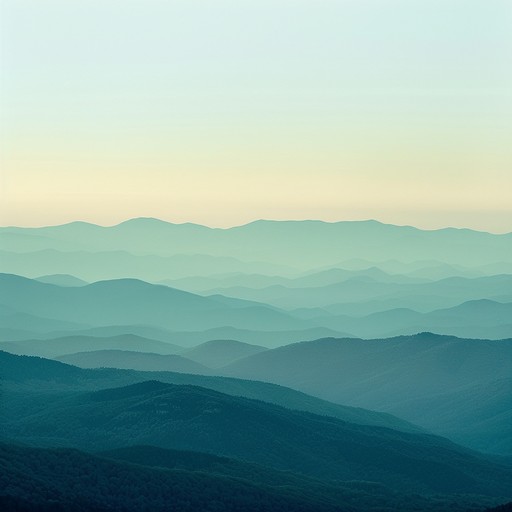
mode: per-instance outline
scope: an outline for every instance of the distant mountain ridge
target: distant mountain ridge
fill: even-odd
[[[154,219],[133,219],[108,228],[81,222],[42,228],[0,228],[0,271],[50,282],[68,288],[66,304],[93,291],[122,296],[90,318],[90,306],[79,301],[76,309],[83,309],[83,315],[72,314],[56,304],[36,310],[18,307],[1,297],[3,305],[13,308],[13,315],[4,315],[0,338],[7,341],[40,337],[41,333],[54,337],[67,335],[74,330],[84,335],[88,329],[126,326],[128,332],[152,338],[146,329],[191,333],[222,329],[214,336],[268,346],[322,336],[384,337],[428,331],[465,337],[498,339],[512,336],[512,323],[509,319],[512,300],[512,233],[496,234],[460,229],[423,230],[407,226],[397,226],[371,221],[336,222],[308,221],[259,221],[231,228],[221,229],[189,224],[174,224]],[[130,282],[133,289],[136,281],[147,283],[139,295],[153,296],[150,307],[140,306],[136,312],[125,305],[131,294],[118,289]],[[164,294],[170,313],[164,317],[159,298]],[[466,301],[492,301],[480,304],[473,315]],[[77,279],[93,282],[78,293]],[[160,292],[156,283],[163,283],[174,292]],[[245,331],[244,336],[230,335],[226,329]],[[198,333],[193,343],[212,340]],[[282,342],[275,333],[309,333],[284,335]],[[196,298],[193,313],[190,300],[194,294]],[[193,345],[171,338],[174,344]]]
[[[100,251],[125,250],[133,253],[158,255],[183,254],[207,254],[211,256],[227,256],[246,261],[259,261],[304,269],[337,264],[341,261],[376,254],[381,259],[395,259],[409,261],[427,259],[470,266],[512,261],[512,234],[494,234],[464,229],[450,228],[428,231],[408,226],[396,226],[373,221],[345,221],[334,223],[318,221],[258,221],[232,228],[222,229],[189,224],[175,224],[153,219],[133,219],[114,226],[105,227],[84,223],[73,223],[59,226],[38,228],[0,228],[0,239],[2,247],[8,251],[23,252],[50,249],[67,251],[74,250]]]
[[[366,315],[357,314],[357,304],[347,305],[356,309],[351,315],[336,313],[344,304],[332,304],[323,308],[300,308],[291,312],[262,302],[219,295],[200,295],[169,287],[132,279],[101,281],[77,287],[59,286],[9,274],[0,274],[0,285],[5,292],[0,296],[1,340],[14,342],[22,339],[53,338],[75,334],[86,335],[96,328],[99,336],[133,333],[144,337],[167,341],[182,346],[188,346],[218,338],[233,339],[257,345],[273,346],[325,336],[381,337],[430,331],[472,338],[490,338],[497,339],[512,336],[512,302],[501,302],[484,298],[466,302],[453,307],[422,313],[410,309],[398,308]],[[502,280],[495,278],[481,278],[496,284],[496,289],[506,292],[508,283],[512,284],[512,277],[504,276]],[[415,291],[417,297],[423,297],[421,288]],[[414,300],[405,295],[400,301]],[[355,283],[356,290],[364,287],[359,283]],[[478,296],[478,292],[472,289],[472,294]],[[293,295],[298,290],[288,290]]]
[[[36,281],[10,274],[0,274],[0,284],[4,291],[0,299],[1,303],[16,311],[53,319],[84,323],[88,326],[128,325],[137,324],[176,330],[191,330],[191,325],[202,330],[227,326],[257,330],[287,330],[316,327],[306,321],[295,318],[270,306],[237,300],[202,296],[160,285],[153,285],[139,280],[127,279],[97,282],[81,287],[61,287]]]

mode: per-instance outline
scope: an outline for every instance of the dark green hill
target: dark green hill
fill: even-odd
[[[510,503],[503,504],[492,508],[487,509],[486,512],[511,512],[512,510],[512,502],[508,502]]]
[[[472,495],[441,495],[430,497],[398,493],[372,482],[323,482],[288,472],[282,472],[237,460],[195,452],[182,452],[146,446],[122,448],[96,456],[69,449],[42,449],[0,444],[0,509],[7,512],[138,512],[142,510],[186,512],[206,511],[219,512],[227,511],[368,512],[387,512],[394,510],[433,512],[478,512],[498,501],[495,499]]]
[[[414,402],[416,420],[429,430],[438,430],[441,422],[443,426],[443,435],[453,439],[457,439],[460,443],[486,452],[498,454],[512,454],[512,378],[500,378],[495,380],[466,386],[444,393],[418,398]],[[413,405],[410,401],[403,404],[403,413],[398,405],[394,412],[399,415],[410,415]]]
[[[69,365],[56,361],[39,357],[25,356],[21,356],[2,351],[0,351],[0,380],[5,383],[10,382],[20,383],[47,382],[52,383],[57,390],[60,385],[66,385],[73,381],[77,387],[84,385],[80,382],[85,376],[84,371],[74,366]]]
[[[360,481],[345,482],[321,481],[295,473],[279,471],[263,466],[235,459],[198,452],[171,450],[148,446],[132,446],[103,452],[98,455],[116,460],[153,467],[191,471],[197,471],[243,479],[259,485],[284,487],[302,492],[311,499],[318,499],[340,505],[346,510],[416,510],[420,511],[437,510],[462,510],[466,512],[474,509],[479,511],[485,500],[481,497],[469,496],[440,496],[427,498],[417,495],[404,495],[378,484]]]
[[[26,402],[26,396],[37,392],[50,393],[66,393],[70,391],[91,390],[107,387],[120,386],[152,379],[157,379],[164,382],[187,385],[197,385],[235,396],[243,396],[264,401],[285,407],[338,418],[344,421],[366,425],[382,426],[405,431],[417,432],[422,430],[413,425],[389,414],[331,403],[285,387],[267,383],[223,377],[218,377],[167,372],[141,372],[111,369],[92,370],[82,369],[55,361],[36,357],[17,356],[0,350],[0,377],[6,387],[18,393],[13,400],[16,404]],[[45,401],[37,401],[34,407],[40,402],[44,408]]]
[[[325,416],[319,416],[283,408],[263,402],[228,395],[197,386],[179,386],[153,381],[148,381],[121,388],[107,389],[91,393],[79,393],[52,401],[36,412],[32,407],[28,415],[13,417],[4,423],[6,435],[21,441],[49,445],[65,445],[88,449],[105,449],[132,444],[149,444],[165,448],[203,451],[242,459],[284,470],[289,470],[320,478],[344,480],[366,480],[379,482],[401,491],[455,493],[472,493],[505,497],[512,487],[512,469],[437,437],[420,434],[410,434],[385,428],[356,425]]]
[[[18,504],[21,511],[89,511],[139,511],[143,510],[187,512],[208,511],[277,511],[292,510],[307,512],[345,510],[342,506],[337,507],[321,499],[310,499],[303,493],[296,493],[292,490],[252,484],[246,481],[197,472],[158,470],[104,459],[73,450],[47,450],[0,444],[0,505],[8,506],[5,511],[16,511]]]

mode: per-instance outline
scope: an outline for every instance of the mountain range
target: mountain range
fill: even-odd
[[[468,493],[499,497],[506,496],[512,482],[512,467],[456,445],[442,438],[422,433],[400,431],[384,427],[356,424],[328,416],[320,416],[252,399],[226,394],[204,386],[165,383],[155,380],[86,392],[81,381],[89,378],[116,381],[102,371],[82,370],[58,362],[1,353],[2,363],[9,362],[9,372],[4,372],[5,413],[3,435],[19,442],[51,446],[72,446],[87,450],[105,450],[135,444],[151,445],[163,448],[194,450],[251,461],[280,470],[289,470],[323,480],[368,480],[382,483],[400,492],[441,493]],[[71,382],[77,391],[59,392],[59,383]],[[46,382],[47,388],[33,386],[37,382]]]
[[[444,229],[427,231],[407,226],[397,226],[371,221],[339,222],[331,223],[316,221],[259,221],[227,229],[216,229],[194,224],[174,224],[151,218],[137,218],[109,227],[79,222],[43,228],[1,228],[0,239],[3,250],[24,253],[50,249],[67,252],[84,250],[90,252],[128,251],[134,254],[148,254],[160,256],[202,254],[219,257],[229,257],[246,261],[261,261],[303,270],[337,265],[342,261],[378,255],[379,260],[395,260],[407,262],[429,260],[470,267],[511,262],[512,234],[499,235],[463,229]]]
[[[512,500],[512,233],[499,235],[463,229],[424,230],[375,222],[261,221],[225,229],[139,218],[108,227],[80,222],[40,228],[0,227],[0,374],[2,427],[0,431],[0,506],[1,510],[107,512],[225,510],[387,512],[392,510],[479,512]]]
[[[0,274],[0,284],[4,293],[0,297],[0,313],[2,320],[0,339],[11,341],[33,338],[50,338],[89,334],[91,329],[103,329],[103,336],[108,331],[110,335],[135,334],[185,346],[220,338],[232,339],[258,345],[273,346],[325,336],[382,337],[426,331],[430,331],[470,338],[504,338],[512,335],[512,303],[486,299],[471,300],[453,307],[421,313],[407,308],[396,308],[363,316],[338,314],[336,304],[325,308],[286,310],[264,303],[217,294],[205,296],[168,287],[131,279],[101,281],[81,286],[60,286],[9,274]],[[510,280],[508,275],[497,282],[505,292]]]
[[[512,455],[510,411],[512,404],[512,339],[498,340],[463,339],[426,333],[417,335],[371,340],[331,338],[292,344],[244,358],[222,369],[223,374],[243,378],[256,379],[284,385],[335,402],[389,412],[476,449]]]

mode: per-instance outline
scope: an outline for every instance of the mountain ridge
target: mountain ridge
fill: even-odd
[[[215,227],[193,222],[175,222],[155,217],[133,217],[111,224],[104,225],[86,221],[73,221],[57,224],[38,226],[18,226],[12,225],[4,226],[0,226],[0,229],[16,229],[31,230],[48,229],[68,226],[71,227],[77,226],[105,228],[112,228],[134,224],[145,225],[149,224],[170,226],[177,227],[187,226],[204,228],[210,230],[219,230],[223,231],[233,229],[238,229],[253,225],[282,223],[283,224],[294,224],[301,223],[334,225],[341,224],[360,224],[389,226],[397,228],[402,228],[427,232],[452,231],[461,232],[473,232],[499,236],[503,235],[512,236],[512,231],[499,233],[471,228],[463,227],[448,226],[439,228],[423,228],[416,226],[405,224],[397,224],[381,221],[377,219],[344,220],[330,221],[319,219],[267,219],[263,218],[257,219],[240,224],[224,227]]]
[[[512,481],[512,467],[497,463],[482,455],[456,445],[446,439],[426,434],[411,434],[386,428],[351,424],[334,418],[288,409],[261,401],[229,395],[198,386],[168,384],[156,381],[144,381],[132,385],[76,394],[54,401],[40,411],[31,411],[30,416],[5,422],[7,435],[30,441],[36,432],[39,444],[69,443],[78,448],[106,449],[126,445],[128,441],[168,448],[205,451],[224,456],[240,458],[279,469],[296,471],[318,478],[377,481],[398,490],[414,490],[424,492],[471,492],[492,496],[504,496]]]
[[[370,411],[366,409],[335,404],[286,387],[263,382],[229,378],[212,375],[197,375],[169,372],[147,372],[118,369],[83,369],[56,360],[35,356],[16,355],[0,350],[0,376],[4,383],[12,383],[15,389],[21,388],[22,393],[32,393],[36,390],[60,392],[101,389],[107,386],[122,386],[155,379],[165,383],[193,385],[208,388],[226,394],[254,399],[301,411],[309,412],[319,415],[326,415],[356,424],[382,426],[405,432],[424,432],[421,428],[387,413]],[[39,385],[34,388],[34,381]]]
[[[264,381],[287,386],[330,401],[389,412],[460,442],[462,438],[474,448],[506,454],[502,449],[512,450],[512,429],[506,415],[512,404],[504,393],[493,403],[492,383],[498,379],[508,379],[512,373],[512,338],[500,340],[468,339],[425,332],[415,335],[380,339],[330,338],[294,343],[249,356],[222,368],[222,375]],[[481,396],[478,402],[474,399],[480,392]],[[512,397],[512,385],[508,396]]]

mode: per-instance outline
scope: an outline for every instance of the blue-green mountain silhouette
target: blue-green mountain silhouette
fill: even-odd
[[[48,339],[19,340],[12,342],[6,342],[0,343],[0,349],[20,355],[33,355],[52,358],[58,356],[82,352],[106,350],[123,350],[141,352],[149,352],[157,354],[176,354],[183,351],[184,348],[174,344],[146,338],[131,334],[125,334],[121,335],[107,337],[93,336],[70,336]]]
[[[410,434],[377,427],[356,425],[325,416],[318,416],[283,408],[263,402],[223,394],[210,389],[193,386],[177,386],[152,380],[129,386],[67,396],[52,402],[43,410],[4,423],[7,435],[22,441],[33,442],[35,437],[40,444],[61,444],[90,449],[106,449],[131,443],[148,444],[169,448],[197,450],[240,458],[280,469],[296,471],[319,478],[346,480],[367,480],[380,482],[399,490],[414,490],[423,492],[470,493],[498,496],[506,495],[512,483],[512,467],[501,465],[440,438],[421,434]]]
[[[41,512],[93,512],[150,510],[160,512],[171,510],[178,512],[216,511],[259,511],[263,508],[270,511],[291,510],[315,512],[320,511],[331,512],[345,510],[335,504],[336,488],[331,499],[322,499],[314,485],[321,488],[320,483],[313,482],[312,489],[317,491],[317,496],[308,497],[308,481],[297,478],[299,486],[289,488],[251,483],[247,480],[222,476],[214,472],[157,469],[108,459],[69,449],[43,449],[16,446],[0,443],[0,505],[4,511]],[[347,488],[345,497],[358,496],[357,491],[352,492]],[[390,496],[389,503],[399,501]],[[343,496],[343,489],[339,489],[338,497]],[[273,477],[279,477],[279,472],[273,472]],[[423,501],[428,507],[428,500]]]
[[[173,354],[166,355],[143,352],[136,352],[124,350],[99,350],[63,355],[56,358],[60,361],[83,368],[107,368],[130,369],[145,371],[166,371],[197,374],[206,374],[210,373],[209,369],[205,366],[182,356]]]
[[[163,286],[154,285],[141,281],[130,279],[103,281],[80,287],[62,287],[44,283],[9,274],[0,274],[0,284],[2,288],[2,295],[0,299],[4,305],[15,311],[62,321],[81,323],[91,326],[126,325],[136,324],[178,330],[203,330],[217,327],[230,326],[237,328],[257,330],[288,330],[314,327],[307,322],[265,305],[218,297],[204,297]]]
[[[244,378],[256,379],[281,384],[336,402],[390,412],[460,442],[466,442],[475,448],[505,453],[501,451],[506,445],[510,449],[512,434],[508,415],[512,388],[507,388],[512,370],[512,340],[472,340],[424,333],[420,335],[374,340],[348,339],[326,339],[289,345],[250,356],[223,369],[224,374]],[[492,391],[500,380],[502,392],[495,397]]]
[[[266,348],[261,346],[241,342],[234,340],[211,340],[183,352],[183,355],[187,358],[197,362],[210,368],[219,368],[227,365],[245,357],[264,351]]]
[[[46,283],[53,284],[61,286],[83,286],[89,283],[72,275],[66,274],[54,274],[52,275],[46,275],[37,277],[36,280]]]
[[[17,408],[20,404],[27,402],[29,411],[33,412],[36,402],[43,411],[46,405],[45,400],[40,400],[37,394],[42,391],[46,400],[52,394],[58,397],[71,391],[95,390],[109,387],[126,385],[153,379],[179,385],[192,385],[212,389],[229,395],[240,396],[263,401],[296,410],[334,417],[351,423],[384,427],[407,432],[422,432],[420,428],[387,413],[377,412],[355,407],[349,407],[325,401],[289,388],[268,383],[224,377],[187,374],[171,372],[148,372],[108,369],[97,370],[83,369],[56,361],[37,357],[18,356],[0,350],[0,378],[4,386],[4,405],[10,404]],[[12,391],[12,395],[6,391]]]
[[[129,447],[94,455],[68,449],[44,449],[0,443],[0,508],[20,512],[66,512],[70,510],[81,512],[131,511],[150,510],[158,512],[171,509],[177,512],[259,511],[264,510],[268,512],[291,510],[299,512],[365,512],[388,509],[403,510],[410,507],[427,512],[464,512],[481,510],[498,500],[481,496],[437,496],[432,498],[398,493],[380,485],[368,482],[326,482],[241,461],[202,453],[160,449],[148,446]]]
[[[330,265],[335,267],[340,261],[358,258],[369,259],[368,255],[378,255],[378,260],[395,260],[407,262],[430,259],[451,264],[471,266],[512,261],[512,234],[497,235],[465,229],[444,229],[427,231],[407,226],[395,226],[372,221],[340,222],[330,223],[318,221],[258,221],[242,226],[226,229],[214,229],[192,224],[173,224],[154,219],[133,219],[111,227],[103,227],[81,222],[42,228],[1,228],[0,233],[1,246],[6,250],[17,252],[28,252],[52,248],[65,251],[84,250],[93,252],[102,251],[122,250],[138,254],[168,255],[175,254],[206,254],[214,256],[227,256],[247,261],[263,261],[284,266],[308,269]]]

